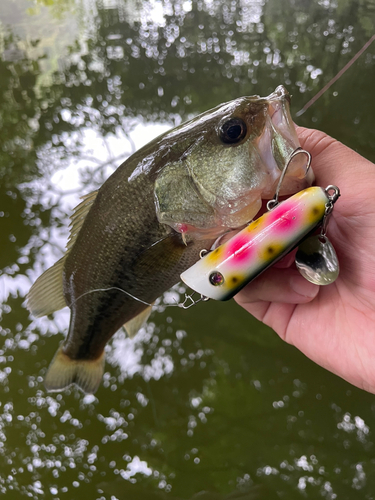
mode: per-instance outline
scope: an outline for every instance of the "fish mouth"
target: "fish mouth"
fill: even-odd
[[[290,95],[284,86],[280,85],[267,97],[263,100],[267,104],[265,126],[263,132],[258,139],[256,146],[262,161],[265,166],[273,181],[266,187],[262,194],[262,198],[267,199],[273,196],[279,179],[282,172],[288,163],[288,167],[280,189],[280,194],[283,195],[293,194],[298,191],[310,187],[314,180],[314,175],[312,170],[309,166],[306,154],[295,155],[291,160],[291,155],[301,147],[298,138],[290,112],[290,104],[291,100]]]

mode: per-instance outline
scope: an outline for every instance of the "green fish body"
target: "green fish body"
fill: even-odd
[[[290,155],[299,145],[289,112],[289,95],[281,85],[267,99],[256,96],[239,98],[200,115],[157,138],[128,158],[107,180],[98,191],[87,195],[74,211],[66,255],[34,282],[27,298],[27,307],[36,316],[49,314],[67,305],[72,309],[68,336],[57,352],[46,375],[45,382],[47,390],[58,391],[75,382],[84,392],[93,393],[98,388],[104,369],[104,347],[109,340],[123,324],[130,336],[135,334],[151,311],[150,305],[164,292],[180,280],[180,274],[198,260],[201,249],[210,248],[215,240],[230,229],[241,227],[255,216],[261,205],[261,200],[272,197],[283,167]],[[294,162],[283,182],[284,194],[293,193],[310,185],[313,179],[311,173],[305,178],[305,164]]]

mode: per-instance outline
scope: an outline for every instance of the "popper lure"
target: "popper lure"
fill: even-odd
[[[330,284],[338,276],[338,262],[335,252],[326,235],[327,220],[339,195],[337,186],[329,186],[325,189],[318,187],[311,187],[299,192],[288,199],[278,204],[278,187],[275,198],[269,204],[270,210],[254,221],[225,243],[203,256],[200,260],[181,275],[182,281],[191,288],[205,297],[220,300],[229,300],[247,284],[293,249],[321,223],[322,229],[319,235],[313,236],[304,241],[298,254],[297,268],[306,279],[318,284]]]

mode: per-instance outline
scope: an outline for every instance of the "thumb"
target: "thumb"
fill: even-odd
[[[311,153],[311,155],[315,157],[332,147],[341,147],[346,148],[343,144],[338,141],[320,130],[307,128],[296,125],[296,129],[299,140],[302,148],[305,149]]]

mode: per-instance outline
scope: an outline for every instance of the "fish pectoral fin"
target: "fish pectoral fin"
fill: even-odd
[[[166,272],[170,272],[173,267],[179,264],[186,250],[187,245],[183,240],[181,234],[172,231],[170,234],[162,238],[151,245],[140,253],[135,261],[134,268],[138,276],[146,277],[151,276],[155,279],[156,274],[163,274]]]
[[[36,317],[47,315],[64,307],[67,305],[63,293],[63,280],[62,276],[65,257],[63,257],[41,275],[33,285],[27,295],[26,304],[29,311]]]
[[[74,383],[85,393],[92,394],[96,392],[100,384],[104,372],[105,356],[105,352],[98,358],[94,360],[74,360],[62,352],[63,346],[59,347],[48,369],[44,382],[46,390],[50,392],[58,392],[63,390],[67,387]]]
[[[133,338],[137,333],[149,317],[152,311],[153,303],[145,309],[139,314],[133,318],[125,324],[124,325],[125,330],[127,334],[130,338]]]

